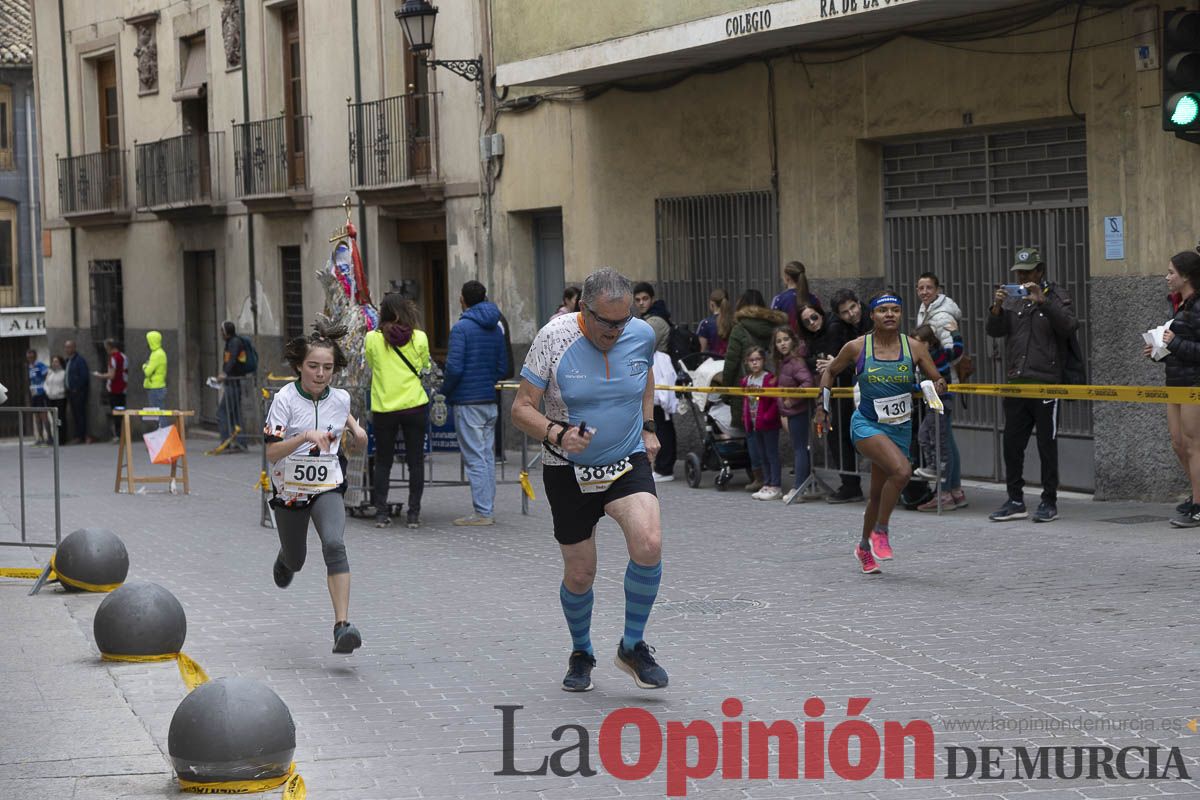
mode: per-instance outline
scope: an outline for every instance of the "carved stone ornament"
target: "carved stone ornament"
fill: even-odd
[[[221,22],[227,69],[234,69],[242,66],[241,25],[241,9],[240,0],[222,0]]]
[[[156,37],[156,19],[150,19],[136,23],[137,39],[137,46],[134,51],[137,63],[139,93],[143,94],[158,91],[158,71]]]

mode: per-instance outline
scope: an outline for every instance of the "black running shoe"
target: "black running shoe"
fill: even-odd
[[[282,562],[281,557],[277,556],[273,566],[273,576],[275,584],[280,588],[285,588],[289,586],[292,581],[295,572],[289,568]]]
[[[583,692],[590,691],[594,688],[591,679],[591,673],[596,664],[596,658],[585,651],[577,650],[570,654],[568,671],[562,682],[563,691],[574,692]]]
[[[618,650],[615,662],[618,667],[632,676],[639,687],[645,689],[656,689],[668,687],[668,676],[664,669],[658,665],[652,654],[656,651],[644,641],[638,642],[631,651],[625,649],[622,640],[618,643]]]
[[[826,497],[826,502],[830,504],[842,504],[854,502],[859,502],[865,499],[860,487],[854,487],[843,484],[831,494]]]
[[[1033,515],[1032,520],[1036,523],[1044,523],[1054,521],[1058,516],[1056,505],[1053,503],[1042,501]]]
[[[1028,518],[1028,513],[1025,504],[1020,501],[1016,501],[1009,499],[996,511],[989,515],[989,520],[994,522],[1009,521]]]
[[[347,621],[334,624],[334,642],[333,653],[340,654],[349,654],[362,645],[361,635],[356,627]]]
[[[1176,514],[1182,515],[1189,514],[1194,503],[1194,498],[1190,495],[1186,500],[1175,507]]]
[[[1186,512],[1182,513],[1178,516],[1170,521],[1171,526],[1178,528],[1191,528],[1200,527],[1200,505],[1192,504]]]
[[[419,516],[419,512],[410,509],[406,514],[406,527],[410,529],[416,529],[420,527]]]

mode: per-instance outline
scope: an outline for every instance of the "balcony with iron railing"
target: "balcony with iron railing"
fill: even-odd
[[[233,125],[235,195],[253,211],[292,210],[311,207],[311,192],[308,179],[309,136],[308,131],[310,116],[280,116],[274,118]]]
[[[220,201],[221,132],[202,134],[192,133],[143,144],[135,144],[135,164],[137,208],[161,214],[184,213],[209,213],[213,204]]]
[[[128,217],[125,174],[126,152],[115,148],[73,157],[58,157],[58,188],[60,213],[73,223],[104,222]]]
[[[349,162],[352,187],[369,203],[404,202],[429,195],[429,188],[440,185],[436,157],[435,94],[406,94],[373,101],[347,104],[349,140]]]

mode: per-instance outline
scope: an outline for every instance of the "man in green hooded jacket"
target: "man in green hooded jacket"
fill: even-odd
[[[167,356],[162,347],[162,334],[154,329],[145,334],[150,352],[148,359],[142,366],[144,377],[143,385],[147,392],[147,408],[165,408],[167,393],[166,383],[167,371]],[[162,417],[146,417],[147,422],[153,421],[156,426],[162,426]]]

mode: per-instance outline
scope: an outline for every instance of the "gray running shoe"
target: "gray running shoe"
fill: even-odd
[[[340,654],[350,654],[362,644],[361,635],[355,626],[348,622],[341,622],[334,625],[334,642],[333,653]]]
[[[632,650],[625,650],[622,639],[618,645],[618,650],[615,662],[619,668],[632,676],[639,687],[645,689],[656,689],[668,687],[668,676],[664,669],[658,665],[652,654],[656,651],[644,641],[638,642]]]
[[[1008,499],[1001,508],[989,515],[989,520],[994,522],[1007,521],[1027,518],[1028,514],[1025,503]]]
[[[574,692],[583,692],[590,691],[594,688],[591,679],[591,673],[596,664],[596,658],[585,651],[577,650],[570,654],[568,671],[562,682],[563,691]]]

